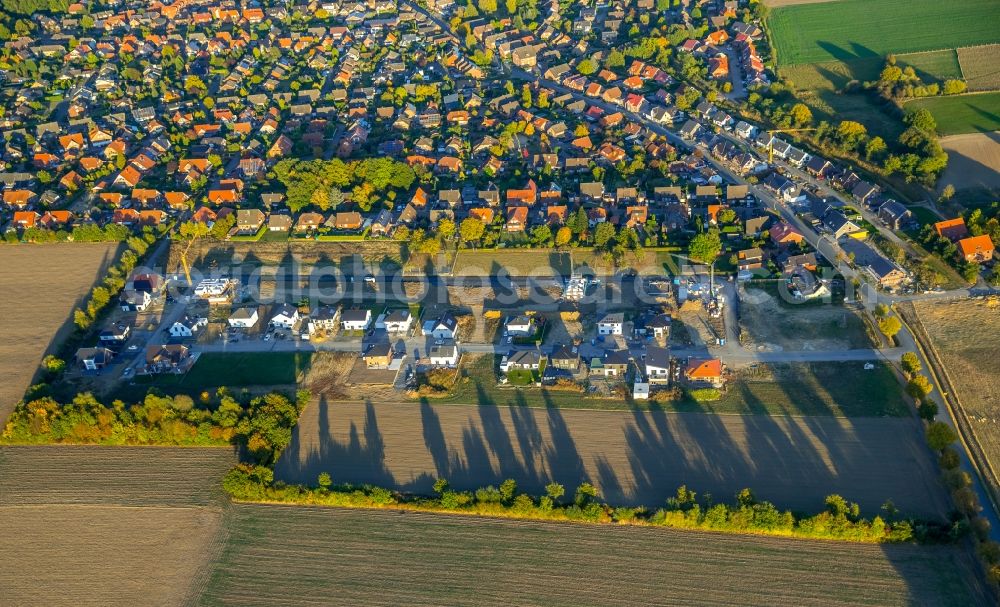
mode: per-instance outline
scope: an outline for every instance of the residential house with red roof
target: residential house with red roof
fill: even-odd
[[[964,238],[957,242],[959,256],[965,261],[971,263],[980,263],[991,261],[994,255],[994,245],[989,235],[984,234],[979,236]]]

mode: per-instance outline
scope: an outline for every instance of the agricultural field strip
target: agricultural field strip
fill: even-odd
[[[461,489],[472,489],[513,477],[528,492],[541,493],[545,484],[553,480],[571,487],[586,480],[598,486],[605,500],[612,504],[657,506],[682,484],[720,496],[730,496],[746,486],[783,508],[814,511],[829,493],[840,493],[861,504],[866,513],[875,513],[888,498],[909,515],[941,516],[945,512],[944,494],[913,419],[708,415],[697,413],[620,412],[492,406],[365,404],[316,400],[304,410],[291,443],[276,466],[276,479],[312,485],[320,472],[329,472],[336,482],[370,483],[421,493],[429,492],[434,479],[442,476]]]
[[[231,449],[106,446],[0,446],[0,520],[5,521],[4,533],[0,535],[0,551],[13,565],[0,568],[0,588],[4,588],[3,603],[80,606],[99,605],[187,605],[199,595],[213,560],[220,554],[228,533],[222,524],[225,498],[219,481],[236,459]]]
[[[5,520],[4,533],[0,534],[0,549],[6,564],[0,568],[0,588],[4,588],[2,603],[14,605],[83,606],[96,605],[183,605],[194,597],[189,587],[222,548],[219,530],[223,517],[220,510],[201,507],[112,506],[71,504],[35,506],[0,506],[0,520]]]
[[[191,448],[54,446],[20,446],[0,447],[0,506],[43,504],[91,504],[137,506],[195,506],[218,505],[223,496],[219,480],[237,459],[230,448]]]
[[[599,527],[412,513],[372,512],[322,508],[237,505],[230,510],[231,536],[200,603],[207,605],[371,604],[376,605],[484,604],[553,605],[590,604],[754,604],[789,605],[934,603],[939,604],[976,604],[964,582],[964,559],[958,549],[899,546],[885,547],[618,527]],[[661,575],[639,575],[652,559]],[[728,572],[727,584],[717,584],[720,570]]]
[[[957,52],[959,62],[965,79],[970,90],[979,91],[1000,90],[1000,44],[991,44],[971,47],[959,48]]]
[[[1000,417],[997,413],[996,403],[1000,400],[1000,386],[995,379],[1000,371],[1000,363],[997,359],[994,345],[1000,338],[1000,312],[988,310],[980,304],[970,301],[961,301],[948,304],[921,303],[915,306],[920,325],[930,338],[934,350],[945,367],[946,374],[950,379],[961,378],[960,382],[954,381],[956,399],[960,407],[959,414],[964,416],[989,465],[994,470],[1000,470]],[[1000,488],[993,482],[995,475],[985,474],[994,494],[1000,495]]]
[[[925,108],[932,112],[938,126],[938,132],[944,136],[976,132],[987,133],[1000,130],[1000,91],[987,92],[958,95],[920,98],[906,102],[905,106],[906,110]]]
[[[948,167],[939,182],[939,188],[943,188],[945,184],[951,184],[960,189],[969,188],[995,189],[1000,187],[1000,132],[988,132],[984,133],[971,133],[941,138],[941,146],[949,155]]]
[[[836,2],[790,6],[774,9],[768,19],[779,65],[789,65],[839,60],[843,61],[855,58],[940,50],[1000,42],[1000,31],[987,16],[1000,13],[1000,0],[955,0],[946,3],[935,0],[882,0],[874,3],[867,0],[841,0]]]
[[[6,377],[0,389],[0,423],[5,422],[17,402],[21,399],[51,342],[64,336],[71,327],[74,308],[104,274],[103,269],[114,260],[117,244],[61,243],[44,245],[6,246],[0,250],[0,284],[7,286],[0,300],[0,318],[12,319],[23,318],[26,310],[30,310],[30,322],[6,322],[4,337],[0,344],[0,372]]]

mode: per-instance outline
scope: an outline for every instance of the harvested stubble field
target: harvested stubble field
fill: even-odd
[[[0,538],[0,554],[4,554],[4,566],[0,567],[1,604],[89,606],[128,605],[183,605],[198,596],[212,561],[221,550],[224,534],[220,478],[236,459],[228,449],[210,449],[48,446],[44,447],[6,447],[0,450],[0,519],[5,523]]]
[[[230,511],[230,536],[200,602],[204,605],[502,605],[787,605],[985,605],[964,553],[953,547],[879,546],[698,533],[659,529],[577,525],[472,518],[432,514],[236,504]]]
[[[59,340],[71,330],[73,311],[114,260],[117,244],[58,243],[60,244],[4,246],[0,250],[0,285],[4,289],[0,301],[0,318],[12,319],[23,318],[26,310],[30,310],[30,322],[6,322],[4,338],[0,343],[0,371],[4,378],[0,391],[0,422],[5,421],[28,387],[39,364],[54,342]]]
[[[997,355],[997,345],[1000,341],[1000,309],[988,307],[983,301],[961,300],[950,303],[918,302],[915,307],[921,323],[929,336],[951,379],[962,409],[960,413],[966,416],[986,456],[995,470],[1000,470],[1000,359]]]
[[[962,48],[958,49],[958,58],[969,89],[975,91],[1000,90],[1000,44],[986,45]]]
[[[181,605],[192,598],[191,581],[200,576],[220,547],[214,544],[218,538],[222,516],[220,512],[201,508],[104,506],[100,505],[39,505],[26,508],[0,506],[0,519],[5,520],[4,531],[0,536],[0,549],[5,565],[0,568],[0,585],[3,589],[2,603],[6,605],[86,606],[133,605]]]
[[[948,183],[960,190],[971,189],[1000,190],[1000,130],[982,133],[972,133],[941,138],[940,143],[949,156],[947,168],[939,182],[939,188],[943,189]]]
[[[336,482],[369,483],[427,494],[436,478],[447,478],[456,488],[471,489],[513,478],[527,491],[540,494],[551,480],[573,488],[583,481],[595,483],[609,504],[661,505],[681,484],[719,496],[732,496],[745,486],[781,507],[811,512],[820,508],[826,495],[837,492],[857,502],[871,515],[889,498],[905,513],[940,517],[947,509],[936,469],[922,441],[917,421],[911,418],[782,417],[573,410],[496,406],[346,403],[319,399],[304,410],[292,441],[276,467],[276,477],[287,482],[314,484],[320,472],[329,472]]]

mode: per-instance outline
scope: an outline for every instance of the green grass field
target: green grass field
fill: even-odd
[[[930,110],[938,124],[938,132],[943,136],[977,132],[987,132],[1000,130],[1000,91],[975,94],[943,97],[924,98],[909,102],[904,106],[908,111],[923,108]]]
[[[773,10],[768,20],[779,64],[788,65],[834,61],[848,61],[859,58],[884,56],[889,53],[908,53],[1000,42],[1000,29],[996,24],[995,16],[1000,13],[1000,0],[952,0],[948,2],[933,0],[840,0],[835,2],[786,6]]]
[[[852,80],[864,82],[878,79],[886,60],[881,56],[872,56],[843,61],[831,61],[783,66],[780,71],[782,75],[793,83],[797,89],[820,90],[841,90]],[[963,76],[956,51],[952,49],[948,50],[896,55],[897,65],[901,67],[912,67],[924,83],[940,82],[949,79],[959,79]]]
[[[195,394],[207,389],[211,391],[218,387],[267,386],[294,385],[300,376],[309,367],[311,353],[276,352],[256,352],[252,353],[202,353],[193,368],[185,375],[138,376],[134,382],[144,392],[149,387],[156,387],[172,393],[177,392]]]
[[[897,57],[897,64],[901,67],[912,67],[920,79],[925,83],[938,82],[950,79],[961,79],[963,74],[959,61],[957,52],[952,48],[947,50],[899,55]]]

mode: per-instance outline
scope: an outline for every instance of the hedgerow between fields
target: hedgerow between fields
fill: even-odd
[[[490,486],[472,492],[451,490],[443,478],[436,483],[437,497],[405,495],[377,486],[331,485],[329,475],[321,475],[316,487],[275,483],[271,467],[241,463],[227,474],[222,487],[237,501],[377,509],[410,510],[478,516],[601,524],[637,525],[815,539],[826,539],[867,543],[904,542],[929,536],[932,527],[907,520],[890,520],[877,516],[870,520],[859,517],[858,506],[837,495],[827,496],[825,510],[816,515],[804,516],[780,510],[769,502],[756,500],[747,488],[739,493],[735,504],[713,503],[710,497],[702,497],[682,486],[664,508],[650,510],[643,507],[615,507],[600,501],[596,488],[587,483],[579,485],[570,501],[561,501],[565,488],[559,484],[549,484],[547,495],[535,496],[517,492],[515,481],[507,480],[498,488]]]

